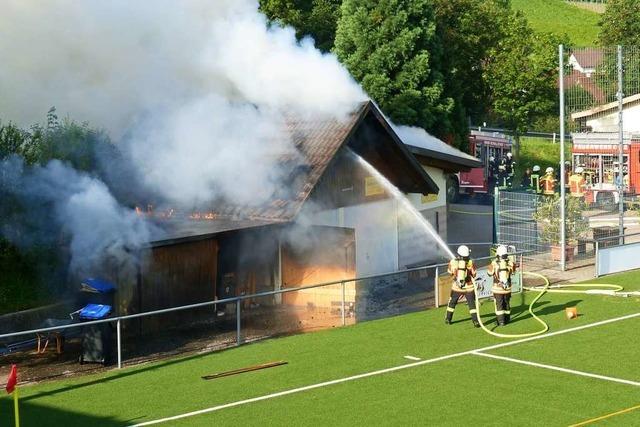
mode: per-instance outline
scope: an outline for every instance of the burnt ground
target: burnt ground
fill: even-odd
[[[123,339],[122,360],[126,367],[175,357],[219,351],[236,345],[236,322],[234,305],[221,317],[209,311],[206,317],[177,327],[167,327],[161,323],[143,324],[136,320],[129,324],[123,323]],[[347,309],[345,320],[347,325],[363,321],[392,316],[425,309],[428,305],[433,307],[433,278],[429,276],[403,273],[385,278],[358,283],[358,303],[355,310]],[[340,307],[322,308],[310,306],[269,305],[247,304],[242,309],[242,341],[246,343],[273,337],[302,333],[342,326]],[[45,353],[36,355],[35,344],[18,351],[0,357],[0,372],[8,371],[11,364],[19,365],[19,378],[21,383],[39,382],[103,372],[114,369],[116,361],[115,330],[112,341],[111,363],[105,367],[100,364],[91,363],[79,364],[79,357],[82,352],[81,333],[66,339],[63,354],[57,354],[55,350],[55,339],[51,340]],[[177,318],[167,319],[173,325],[178,324]]]

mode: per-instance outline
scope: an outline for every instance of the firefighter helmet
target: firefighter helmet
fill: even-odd
[[[511,152],[507,152],[506,156],[510,159],[512,158],[512,154]]]
[[[489,159],[490,162],[494,162],[495,161],[495,157],[494,156],[490,156]]]
[[[457,252],[459,256],[464,257],[469,257],[470,253],[470,252],[469,248],[466,245],[462,245],[458,247]]]
[[[584,168],[580,166],[575,169],[575,173],[580,174],[582,174],[584,172]]]
[[[540,170],[540,166],[536,165],[534,165],[533,168],[533,172],[539,172]]]
[[[545,171],[547,174],[552,173],[553,173],[554,169],[551,167],[547,167]]]
[[[497,256],[502,257],[506,255],[507,255],[507,247],[504,245],[500,245],[497,247],[496,254]]]

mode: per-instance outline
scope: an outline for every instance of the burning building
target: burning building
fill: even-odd
[[[148,208],[139,212],[153,218],[161,227],[141,256],[142,261],[137,274],[113,274],[119,285],[119,313],[135,313],[240,295],[340,280],[399,270],[408,264],[402,259],[403,247],[409,244],[408,234],[409,221],[385,185],[392,184],[405,194],[437,195],[439,188],[409,151],[374,104],[366,101],[346,121],[287,118],[287,130],[294,142],[298,154],[281,158],[287,173],[287,187],[280,190],[266,203],[248,206],[217,203],[208,211],[181,212],[177,209],[153,210]],[[321,307],[331,310],[341,298],[341,284],[308,292],[297,292],[270,297],[268,302],[246,300],[246,306],[284,304],[314,309]],[[355,313],[360,302],[357,283],[349,282],[346,290],[347,298]],[[389,183],[380,182],[360,165],[363,160],[372,165]],[[438,253],[423,234],[425,253],[420,257],[438,259]],[[228,308],[217,307],[221,315]]]

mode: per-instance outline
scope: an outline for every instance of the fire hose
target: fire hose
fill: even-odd
[[[534,332],[519,334],[506,334],[495,332],[487,328],[483,323],[480,311],[480,301],[478,297],[478,293],[474,290],[475,301],[478,312],[478,321],[483,331],[491,335],[501,338],[522,338],[529,337],[545,333],[549,330],[548,324],[533,312],[533,307],[538,300],[546,293],[584,294],[591,295],[604,295],[620,297],[640,296],[640,292],[636,291],[630,292],[622,292],[624,288],[621,285],[594,283],[551,285],[548,279],[543,275],[536,273],[523,271],[522,274],[539,278],[543,280],[545,284],[541,286],[527,287],[523,286],[523,291],[540,292],[534,298],[528,306],[528,310],[534,320],[541,324],[542,328]],[[597,287],[596,289],[587,289]]]

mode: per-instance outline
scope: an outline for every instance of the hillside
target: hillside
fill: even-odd
[[[551,32],[568,35],[571,43],[575,46],[589,46],[594,45],[599,31],[598,23],[600,15],[594,12],[582,9],[566,3],[562,0],[512,0],[511,4],[514,9],[522,11],[529,21],[532,27],[538,31]]]

